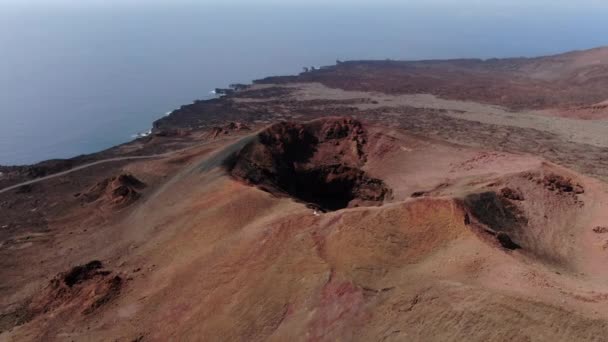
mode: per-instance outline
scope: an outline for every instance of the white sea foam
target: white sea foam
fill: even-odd
[[[208,93],[210,94],[215,95],[217,94],[216,91],[216,90],[212,90]]]
[[[150,135],[151,135],[152,131],[150,128],[148,131],[138,133],[131,136],[133,138],[141,138],[146,137]]]

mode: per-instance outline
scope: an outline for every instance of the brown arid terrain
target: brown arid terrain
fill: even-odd
[[[352,61],[294,76],[266,78],[210,101],[196,101],[155,122],[152,135],[94,154],[24,166],[0,167],[0,341],[586,341],[605,341],[608,329],[608,47],[537,58],[403,62],[393,61]]]

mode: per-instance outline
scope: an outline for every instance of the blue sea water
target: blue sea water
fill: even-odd
[[[150,129],[152,121],[183,104],[208,97],[211,89],[266,76],[299,73],[303,67],[333,64],[336,59],[412,59],[431,58],[533,56],[608,45],[608,5],[595,1],[509,2],[464,0],[460,1],[362,2],[330,1],[258,3],[254,1],[202,2],[177,1],[125,2],[116,1],[98,2],[0,1],[0,165],[31,163],[52,158],[64,158],[100,150],[132,139],[132,135]]]

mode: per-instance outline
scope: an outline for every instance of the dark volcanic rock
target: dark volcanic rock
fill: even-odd
[[[220,95],[231,95],[235,92],[234,89],[226,88],[216,88],[215,90],[215,94]]]
[[[494,231],[512,231],[528,224],[526,218],[522,216],[519,209],[504,198],[491,191],[471,194],[465,197],[464,203],[469,208],[471,213],[478,221]]]
[[[552,191],[556,191],[570,193],[581,194],[585,192],[582,186],[573,182],[572,180],[559,175],[554,174],[550,174],[543,178],[543,183],[548,190]]]
[[[26,194],[31,193],[34,187],[34,185],[30,184],[25,184],[27,185],[23,185],[17,188],[15,192],[18,194]]]
[[[599,234],[603,234],[608,233],[608,227],[602,226],[598,226],[593,228],[593,232]]]
[[[65,284],[69,287],[71,287],[86,280],[91,278],[96,272],[98,270],[102,268],[102,264],[99,260],[95,260],[83,265],[77,266],[65,274],[63,278]]]
[[[500,189],[500,192],[501,196],[507,199],[518,201],[523,201],[524,197],[521,191],[517,189],[514,189],[507,187]]]
[[[519,249],[521,248],[518,244],[514,243],[510,237],[510,236],[503,232],[499,232],[495,235],[498,241],[504,249],[505,248],[511,250]]]
[[[210,128],[220,123],[224,123],[228,121],[253,122],[257,120],[265,120],[274,117],[266,108],[258,109],[251,109],[243,104],[237,104],[228,99],[221,98],[204,101],[198,100],[191,104],[182,106],[178,109],[174,110],[169,116],[166,116],[154,122],[152,131],[153,135],[160,131],[183,129],[191,130],[193,129]]]

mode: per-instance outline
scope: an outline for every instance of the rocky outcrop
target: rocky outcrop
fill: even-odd
[[[225,125],[220,127],[218,126],[212,128],[211,133],[211,137],[213,138],[217,138],[223,135],[227,135],[233,132],[245,131],[249,131],[250,129],[249,127],[241,122],[230,122]]]
[[[66,272],[59,274],[51,280],[46,288],[34,297],[28,307],[28,314],[32,318],[38,315],[60,310],[69,310],[83,314],[87,314],[91,313],[118,295],[121,289],[124,280],[118,275],[108,270],[104,270],[102,262],[95,260],[83,265],[77,266]]]
[[[117,176],[105,179],[90,188],[86,193],[79,195],[85,202],[90,203],[94,202],[111,208],[118,209],[128,206],[141,197],[139,191],[147,186],[134,176],[129,174],[122,174]]]
[[[46,286],[36,293],[24,303],[11,312],[0,314],[0,332],[22,325],[39,318],[46,320],[58,317],[65,319],[70,316],[82,316],[92,314],[119,295],[124,283],[123,278],[117,274],[104,268],[102,262],[94,260],[86,264],[77,266],[69,270],[58,274],[50,280]]]
[[[545,187],[551,191],[555,191],[559,192],[580,194],[584,193],[584,188],[580,185],[574,182],[570,179],[560,175],[554,174],[549,174],[543,178],[543,183]]]

